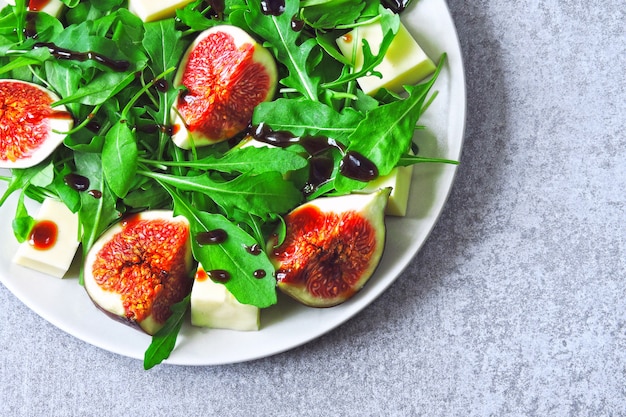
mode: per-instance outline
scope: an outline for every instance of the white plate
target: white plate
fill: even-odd
[[[372,302],[395,281],[418,251],[434,226],[450,191],[456,170],[455,166],[439,164],[421,164],[414,169],[409,212],[406,218],[389,218],[387,222],[388,229],[387,246],[381,263],[375,274],[361,292],[344,304],[330,309],[306,308],[280,295],[278,305],[262,312],[262,330],[257,332],[242,332],[201,329],[184,324],[178,342],[167,363],[189,365],[209,365],[233,363],[256,359],[286,351],[318,337],[349,319]],[[151,337],[110,319],[95,308],[78,282],[76,267],[62,280],[43,275],[13,264],[11,260],[18,246],[13,237],[10,225],[16,201],[13,197],[0,210],[0,237],[0,281],[18,298],[31,309],[57,327],[88,343],[118,354],[142,359]],[[421,154],[458,160],[461,153],[465,122],[466,99],[462,57],[456,31],[446,3],[442,0],[418,0],[402,15],[405,25],[432,58],[437,60],[443,51],[447,53],[447,63],[435,85],[439,94],[420,122],[428,127],[426,131],[422,131],[418,140]],[[36,205],[29,204],[30,213],[36,213]],[[0,193],[7,186],[0,181]]]

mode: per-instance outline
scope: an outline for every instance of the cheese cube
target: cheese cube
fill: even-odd
[[[369,95],[374,95],[381,87],[400,94],[403,90],[401,86],[415,84],[434,72],[436,67],[404,26],[400,24],[399,30],[389,47],[382,62],[374,69],[382,74],[382,78],[375,75],[360,77],[357,81],[362,90]],[[370,24],[358,27],[336,40],[338,46],[343,55],[353,63],[357,71],[363,67],[363,40],[366,39],[374,56],[378,53],[383,37],[382,27],[378,21]]]
[[[238,301],[228,290],[225,285],[213,282],[204,270],[199,264],[195,278],[191,293],[191,323],[196,326],[246,331],[252,331],[259,330],[260,324],[260,310],[257,306],[243,304]]]
[[[73,260],[79,245],[79,222],[77,214],[73,213],[60,201],[48,197],[43,203],[35,219],[36,224],[31,233],[32,239],[21,244],[13,259],[15,263],[53,276],[61,278],[65,275]],[[37,241],[41,239],[36,234],[40,227],[49,225],[51,227],[50,231],[45,233],[47,241],[45,247],[39,247]]]
[[[362,191],[370,193],[383,188],[391,187],[392,189],[384,214],[395,216],[405,216],[407,211],[413,166],[401,166],[393,169],[389,174],[380,177],[370,182]]]
[[[129,0],[129,4],[128,7],[130,11],[139,17],[142,21],[147,22],[155,21],[175,16],[176,10],[182,8],[193,1],[191,0]]]
[[[29,6],[27,10],[34,11],[41,11],[53,16],[59,18],[64,8],[64,5],[61,0],[48,0],[50,1],[44,2],[43,7],[39,8],[35,6]],[[15,0],[6,0],[6,3],[10,5],[15,5]]]

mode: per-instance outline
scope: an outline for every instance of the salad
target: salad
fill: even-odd
[[[377,176],[389,174],[395,167],[424,162],[449,162],[422,156],[411,140],[419,118],[436,95],[429,93],[446,56],[439,57],[437,69],[425,83],[405,87],[402,94],[383,89],[372,95],[364,94],[356,80],[375,73],[399,28],[399,6],[388,8],[376,1],[349,1],[341,0],[288,2],[194,1],[176,11],[176,16],[146,23],[129,11],[126,2],[113,0],[96,3],[65,1],[66,9],[59,18],[43,13],[30,13],[22,0],[0,12],[0,77],[42,84],[60,95],[54,106],[65,106],[75,122],[62,143],[49,157],[31,167],[12,169],[1,204],[13,193],[19,193],[13,227],[17,241],[26,240],[35,222],[23,204],[26,197],[42,202],[47,196],[60,200],[80,218],[82,252],[86,255],[100,236],[124,215],[158,209],[171,209],[189,219],[191,231],[215,231],[214,221],[230,236],[242,236],[264,247],[271,234],[284,225],[284,216],[299,205],[321,197],[347,195],[365,188],[368,182],[341,169],[347,154],[357,154],[376,166]],[[174,79],[184,53],[201,32],[226,24],[241,28],[262,42],[277,60],[279,82],[275,97],[256,106],[248,127],[229,139],[209,146],[182,148],[173,143],[172,111],[183,90]],[[233,152],[247,137],[266,138],[277,132],[287,133],[289,138],[324,137],[342,145],[324,150],[324,161],[331,167],[321,180],[312,181],[309,170],[316,161],[297,140],[277,148],[255,148],[245,152]],[[236,262],[233,270],[255,271],[268,267],[267,253],[254,257],[244,256],[249,246],[235,241],[227,245],[201,245],[193,251],[195,260],[204,264]],[[379,21],[384,33],[377,54],[365,46],[362,66],[358,70],[336,49],[335,40],[355,27]],[[168,357],[190,301],[186,299],[176,305],[164,329],[155,335],[144,362],[148,368]],[[236,298],[263,308],[276,303],[276,285],[271,276],[264,280],[240,280],[230,288]],[[72,186],[77,175],[87,180],[97,196]]]

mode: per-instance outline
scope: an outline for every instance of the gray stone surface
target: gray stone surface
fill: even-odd
[[[460,35],[467,74],[468,100],[467,138],[460,171],[449,202],[430,239],[400,279],[372,305],[340,328],[306,345],[280,355],[248,363],[206,368],[163,366],[144,373],[138,361],[114,355],[73,338],[39,318],[0,285],[0,416],[148,416],[152,415],[287,416],[626,416],[626,140],[623,130],[626,124],[624,1],[589,2],[572,0],[504,2],[492,0],[449,1]]]

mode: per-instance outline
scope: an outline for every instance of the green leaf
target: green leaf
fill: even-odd
[[[274,130],[286,130],[298,136],[310,136],[322,135],[341,141],[352,135],[356,127],[363,118],[363,115],[349,108],[340,113],[323,103],[304,100],[278,99],[271,102],[262,103],[256,107],[253,116],[253,124],[264,122]]]
[[[365,7],[365,2],[361,0],[324,0],[322,1],[301,1],[301,16],[311,27],[319,29],[332,29],[341,26],[352,24],[361,16],[361,13]]]
[[[126,120],[121,120],[114,125],[107,133],[102,151],[102,165],[104,176],[112,192],[119,197],[123,198],[127,194],[133,183],[137,170],[138,149],[134,134],[129,127]]]
[[[169,357],[175,346],[177,338],[181,328],[187,311],[190,305],[190,295],[187,295],[183,300],[171,306],[172,314],[166,321],[164,326],[157,333],[152,336],[152,340],[144,355],[144,369],[147,370],[161,363]]]
[[[4,203],[9,196],[14,192],[21,189],[25,189],[31,182],[32,178],[48,167],[48,165],[45,161],[41,163],[32,167],[23,169],[13,169],[11,172],[11,178],[7,188],[4,193],[0,199],[0,206]]]
[[[150,59],[149,69],[154,77],[167,71],[172,68],[176,68],[185,50],[186,43],[182,38],[182,33],[175,28],[175,23],[173,19],[169,19],[145,24],[145,33],[143,41],[143,46]],[[156,110],[148,107],[148,112],[157,124],[163,126],[167,126],[170,122],[170,111],[177,95],[177,91],[170,87],[166,91],[158,90],[158,94],[159,104]],[[162,156],[166,145],[170,140],[169,136],[162,130],[159,135],[159,144],[156,159],[164,159]],[[173,86],[174,71],[170,71],[164,78],[168,86]]]
[[[238,208],[246,208],[250,213],[266,219],[273,213],[284,213],[295,207],[302,199],[302,194],[292,183],[286,180],[277,172],[269,172],[256,175],[243,174],[229,181],[214,180],[209,175],[179,176],[143,171],[138,172],[143,175],[154,179],[180,190],[196,192],[203,194],[210,198],[228,214]]]
[[[224,285],[240,303],[254,305],[260,308],[268,307],[276,303],[277,299],[273,266],[266,254],[263,252],[258,255],[251,254],[248,249],[257,243],[255,238],[221,215],[199,211],[170,187],[165,186],[174,199],[174,210],[176,215],[184,215],[189,221],[193,255],[207,272],[213,270],[223,270],[228,272],[231,277]],[[225,242],[218,244],[200,245],[195,237],[200,233],[212,231],[218,229],[224,229],[228,236]],[[265,271],[265,277],[261,279],[254,277],[255,272],[260,270]]]
[[[195,160],[176,162],[159,162],[163,165],[168,166],[182,166],[199,170],[212,170],[227,173],[244,173],[252,175],[273,172],[278,172],[284,175],[289,172],[304,168],[308,164],[306,158],[296,153],[290,152],[280,148],[266,147],[258,147],[250,146],[248,147],[234,148],[222,156],[210,155],[201,159]]]
[[[155,75],[164,72],[170,67],[177,66],[185,49],[185,44],[181,39],[182,33],[176,30],[173,18],[145,24],[145,32],[142,44],[150,59],[149,67]]]
[[[36,222],[34,218],[30,216],[24,204],[25,191],[20,193],[17,203],[16,212],[14,218],[12,222],[12,227],[14,235],[19,243],[26,241],[29,237],[31,231]]]
[[[264,15],[261,11],[259,1],[248,1],[249,11],[245,16],[246,21],[251,29],[271,46],[278,60],[285,65],[288,71],[288,76],[282,79],[281,83],[298,91],[309,100],[317,101],[318,97],[317,89],[319,80],[311,77],[307,61],[312,50],[317,44],[315,39],[311,38],[301,43],[297,43],[301,32],[294,31],[291,27],[291,18],[299,12],[299,1],[286,1],[284,12],[279,16]]]
[[[102,174],[102,162],[100,154],[79,152],[74,152],[74,158],[76,166],[76,173],[85,177],[90,181],[90,190],[99,191],[102,195],[98,198],[93,196],[89,193],[85,192],[80,193],[81,202],[81,206],[79,210],[79,218],[83,231],[82,245],[85,255],[102,232],[114,222],[118,220],[120,214],[115,205],[116,200],[106,183]]]
[[[103,103],[111,98],[127,87],[130,83],[134,81],[136,77],[134,73],[121,72],[103,72],[92,80],[91,82],[79,88],[72,94],[56,102],[55,105],[77,102],[82,104],[94,106]]]

